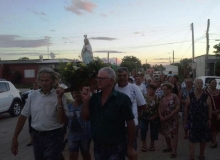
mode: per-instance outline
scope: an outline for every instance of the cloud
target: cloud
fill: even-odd
[[[43,12],[32,11],[34,14],[39,15],[45,16],[46,14]]]
[[[99,40],[105,40],[109,41],[116,40],[116,38],[104,37],[93,37],[88,39]]]
[[[52,32],[57,32],[54,30],[49,30]]]
[[[29,7],[28,9],[29,11],[37,15],[46,16],[45,12],[41,12],[43,11],[39,12],[34,10],[31,10]]]
[[[137,32],[132,32],[137,35],[141,35],[144,36],[144,33],[136,31]]]
[[[111,50],[101,50],[99,51],[95,51],[93,52],[102,53],[126,53],[124,52]]]
[[[105,14],[99,14],[103,17],[107,17],[107,15]]]
[[[10,56],[36,56],[43,55],[42,53],[38,52],[0,52],[1,55]],[[45,55],[49,56],[48,55],[48,54],[44,54]]]
[[[26,48],[34,48],[38,47],[45,46],[48,44],[52,44],[48,41],[50,41],[49,38],[44,37],[44,39],[35,39],[37,40],[30,39],[22,40],[20,36],[14,35],[0,35],[0,48],[13,48],[17,47]]]
[[[72,0],[72,4],[64,8],[66,9],[66,10],[74,13],[78,15],[82,14],[84,12],[82,11],[90,12],[90,14],[97,5],[91,2],[82,0]]]

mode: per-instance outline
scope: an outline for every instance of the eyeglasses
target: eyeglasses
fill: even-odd
[[[102,81],[107,79],[111,79],[110,78],[98,77],[96,77],[96,80],[101,80]]]

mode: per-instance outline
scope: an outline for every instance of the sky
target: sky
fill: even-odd
[[[219,43],[220,37],[220,22],[219,18],[220,0],[107,0],[18,0],[0,0],[0,56],[1,60],[16,60],[22,57],[27,57],[30,59],[38,59],[41,54],[44,59],[52,58],[48,55],[53,52],[56,58],[80,59],[81,53],[84,43],[84,35],[88,36],[93,52],[93,56],[107,59],[107,52],[110,52],[109,57],[112,63],[119,63],[124,56],[134,56],[141,60],[142,64],[146,63],[153,64],[160,64],[165,65],[173,62],[173,54],[174,56],[174,62],[177,63],[182,59],[187,58],[192,58],[192,34],[191,25],[193,22],[194,30],[194,41],[195,57],[206,54],[206,34],[208,19],[210,19],[209,36],[209,43],[210,45],[209,54],[214,54],[213,46]]]

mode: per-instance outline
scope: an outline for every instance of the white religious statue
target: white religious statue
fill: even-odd
[[[84,44],[81,54],[82,60],[84,64],[86,64],[90,63],[93,59],[93,54],[91,46],[88,39],[87,40],[87,35],[84,35],[85,39],[84,40]]]

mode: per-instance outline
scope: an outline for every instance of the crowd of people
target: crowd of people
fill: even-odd
[[[206,142],[212,141],[212,148],[218,147],[216,138],[220,123],[220,97],[219,90],[215,88],[217,84],[215,79],[211,79],[208,87],[203,88],[203,82],[200,78],[194,80],[188,75],[182,84],[178,81],[178,76],[169,76],[163,75],[155,77],[147,77],[142,73],[138,73],[130,77],[127,67],[120,67],[115,71],[107,66],[99,70],[96,78],[97,86],[96,90],[90,90],[90,86],[85,86],[70,92],[65,85],[60,82],[60,74],[49,68],[43,68],[38,73],[36,83],[41,87],[35,90],[29,95],[16,126],[14,135],[12,139],[11,150],[14,155],[18,154],[18,137],[24,125],[27,118],[31,117],[30,126],[32,129],[31,136],[34,152],[34,156],[36,160],[61,160],[62,156],[62,150],[66,141],[68,140],[69,156],[69,160],[77,160],[80,151],[84,160],[91,160],[90,147],[92,140],[94,145],[94,156],[96,160],[122,160],[126,158],[133,160],[138,159],[137,148],[140,147],[142,152],[151,151],[155,151],[155,144],[158,139],[158,133],[163,134],[167,146],[162,152],[170,152],[170,158],[176,158],[177,156],[179,119],[182,118],[184,131],[184,139],[189,139],[189,160],[195,159],[195,144],[200,143],[200,151],[199,160],[205,160],[204,152],[206,147]],[[138,132],[140,134],[142,146],[137,146]],[[148,130],[150,133],[150,140],[149,145],[146,139]]]

